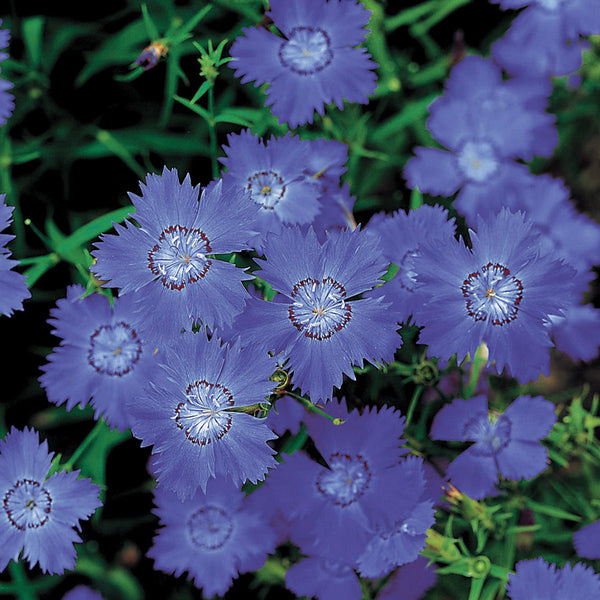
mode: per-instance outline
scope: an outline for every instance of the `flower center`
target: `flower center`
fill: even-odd
[[[250,192],[252,200],[263,209],[268,210],[273,210],[285,194],[286,188],[282,179],[276,171],[263,171],[256,173],[248,178],[248,183],[247,188]]]
[[[158,242],[150,251],[148,255],[148,266],[152,273],[158,277],[164,286],[172,290],[182,290],[187,284],[196,282],[205,276],[213,262],[205,256],[211,252],[211,247],[207,237],[200,229],[189,229],[183,226],[175,225],[167,228],[159,235]]]
[[[510,270],[501,264],[490,262],[479,270],[469,275],[464,281],[461,290],[466,301],[467,313],[476,321],[487,321],[492,325],[504,325],[516,319],[523,296],[523,286],[520,280],[510,274]]]
[[[175,410],[175,415],[171,418],[175,420],[176,426],[184,431],[185,435],[192,443],[204,446],[220,439],[229,431],[232,423],[232,414],[225,411],[234,404],[233,397],[228,389],[219,384],[213,384],[202,380],[191,383],[185,391],[186,401],[178,404]]]
[[[318,490],[329,498],[334,504],[344,507],[349,505],[356,501],[368,488],[371,475],[367,464],[361,455],[350,456],[345,454],[335,453],[330,456],[329,463],[330,469],[321,472],[316,483]]]
[[[279,51],[279,56],[281,64],[296,73],[302,75],[311,75],[322,70],[328,66],[333,58],[330,39],[327,33],[319,28],[297,27],[291,31],[287,41],[282,42]]]
[[[16,484],[7,491],[3,500],[3,504],[4,510],[11,525],[22,531],[29,529],[35,529],[43,526],[49,520],[51,511],[52,500],[47,490],[41,486],[39,482],[27,479],[23,479],[16,482]]]
[[[354,572],[351,566],[345,564],[331,559],[322,559],[320,562],[320,567],[329,575],[335,578],[339,579],[343,579],[354,575]]]
[[[396,277],[399,278],[400,284],[402,288],[409,292],[414,292],[414,288],[416,284],[416,278],[417,274],[414,268],[414,259],[418,254],[416,250],[409,250],[404,255],[398,265],[399,269]]]
[[[204,550],[216,550],[222,547],[228,540],[231,536],[233,529],[233,522],[230,516],[218,506],[209,505],[194,513],[188,521],[188,531],[191,541],[198,547]]]
[[[135,331],[123,321],[114,325],[102,326],[93,333],[90,339],[90,347],[88,353],[88,362],[97,372],[113,376],[121,376],[128,373],[138,361],[142,352],[142,345]]]
[[[509,419],[503,416],[494,420],[490,420],[488,413],[479,413],[469,420],[465,426],[463,433],[463,437],[476,442],[471,451],[476,454],[482,456],[491,456],[497,453],[509,443],[511,430],[511,423]]]
[[[485,180],[497,170],[498,163],[491,145],[485,142],[467,142],[458,156],[458,161],[459,165],[467,177],[472,180],[480,182]]]
[[[546,9],[550,11],[556,11],[565,0],[537,0],[537,2],[541,7]]]
[[[346,295],[345,289],[340,283],[328,277],[321,280],[317,280],[310,278],[301,281],[294,286],[291,297],[295,301],[289,307],[289,318],[293,325],[307,337],[319,340],[327,339],[337,332],[344,328],[351,318],[351,306],[344,299]]]

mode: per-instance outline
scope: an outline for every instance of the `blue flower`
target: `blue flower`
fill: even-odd
[[[240,349],[239,345],[225,346],[215,337],[208,341],[204,332],[182,334],[165,350],[164,361],[145,393],[132,397],[128,404],[134,436],[142,440],[142,446],[154,445],[152,467],[160,484],[174,491],[182,498],[192,496],[200,486],[205,491],[209,478],[227,476],[238,486],[248,479],[254,482],[263,478],[269,468],[277,465],[272,456],[275,452],[266,444],[267,440],[276,438],[262,420],[235,409],[265,401],[275,385],[269,378],[275,369],[272,360],[251,346]]]
[[[364,48],[356,48],[365,38],[367,24],[371,13],[354,0],[327,1],[323,0],[272,0],[270,12],[265,13],[282,33],[282,38],[263,28],[247,28],[243,30],[245,37],[238,37],[230,49],[232,60],[229,64],[243,83],[254,81],[256,86],[269,83],[266,104],[279,119],[294,128],[307,122],[312,123],[314,110],[323,116],[325,105],[334,102],[339,109],[343,109],[343,100],[365,104],[375,88],[376,77],[373,71],[377,66]]]
[[[4,125],[9,117],[11,116],[14,109],[14,97],[7,91],[14,87],[12,83],[0,78],[0,127]],[[10,30],[0,30],[0,50],[1,50],[7,47],[10,39]],[[8,56],[8,54],[4,52],[0,52],[0,62],[4,61]],[[0,19],[0,27],[2,24],[2,19]]]
[[[435,148],[416,148],[414,157],[406,165],[404,174],[409,186],[434,195],[450,196],[460,189],[455,204],[458,211],[491,193],[501,195],[519,193],[519,189],[534,177],[524,165],[514,162],[515,158],[530,159],[534,154],[549,156],[557,142],[553,116],[543,112],[551,88],[548,84],[529,80],[503,81],[501,71],[492,61],[476,57],[467,57],[454,68],[448,81],[445,95],[430,106],[431,116],[426,125],[432,134],[448,151]]]
[[[305,554],[325,557],[343,564],[353,565],[368,544],[377,528],[392,524],[409,514],[414,504],[413,482],[405,476],[409,473],[397,463],[407,451],[399,447],[404,442],[400,438],[404,428],[404,419],[392,409],[382,408],[378,413],[375,409],[367,410],[361,415],[356,410],[349,414],[344,410],[335,414],[344,414],[347,420],[339,427],[323,419],[323,425],[311,420],[310,433],[318,450],[328,466],[324,466],[297,452],[272,474],[261,489],[263,500],[267,497],[268,505],[287,518],[292,541],[298,545]]]
[[[575,533],[573,537],[574,546],[579,556],[590,559],[596,559],[600,558],[600,520],[599,520],[584,527]]]
[[[248,248],[247,241],[255,234],[254,221],[257,208],[241,192],[223,188],[221,181],[209,185],[198,200],[198,187],[192,187],[189,176],[180,184],[176,169],[170,171],[165,168],[161,176],[149,174],[145,185],[141,184],[142,196],[129,195],[136,209],[135,219],[140,226],[114,224],[118,235],[103,235],[93,254],[98,262],[91,267],[95,274],[108,285],[120,288],[121,295],[139,291],[140,310],[147,316],[139,325],[144,329],[168,333],[191,328],[194,321],[201,321],[211,328],[228,323],[243,309],[248,295],[241,281],[252,278],[230,263],[214,258],[214,254],[224,254]]]
[[[586,598],[591,600],[600,598],[600,576],[591,569],[579,562],[572,566],[569,562],[561,569],[557,569],[555,564],[548,564],[542,557],[537,559],[521,561],[516,564],[516,574],[509,573],[508,578],[509,582],[506,589],[511,600],[560,600]]]
[[[384,576],[396,567],[415,561],[425,546],[426,531],[434,524],[434,514],[433,501],[427,498],[428,490],[422,458],[410,456],[402,461],[390,476],[402,480],[409,490],[399,503],[393,523],[376,526],[372,532],[369,541],[357,561],[357,569],[360,575],[369,578],[378,578]]]
[[[182,502],[175,494],[160,485],[155,489],[156,514],[160,517],[161,526],[147,555],[154,559],[156,569],[179,576],[187,571],[197,587],[202,588],[204,597],[209,598],[216,594],[223,595],[238,574],[258,569],[264,564],[268,554],[275,549],[275,534],[264,523],[262,519],[245,504],[243,493],[224,480],[210,481],[204,494],[198,489],[193,496]]]
[[[48,363],[41,368],[45,372],[39,379],[51,402],[60,405],[66,402],[67,411],[79,404],[83,407],[91,400],[96,412],[96,418],[103,416],[108,424],[122,431],[130,427],[130,420],[126,410],[126,400],[132,396],[140,395],[156,367],[155,350],[145,338],[140,337],[137,328],[138,316],[135,312],[135,301],[129,294],[115,300],[112,309],[107,298],[98,294],[81,297],[85,290],[80,286],[70,286],[67,291],[67,298],[58,301],[56,309],[52,309],[50,323],[54,328],[53,333],[61,338],[61,342],[48,357]]]
[[[596,0],[490,0],[506,9],[528,7],[515,18],[509,32],[491,48],[494,58],[502,68],[512,75],[539,78],[568,74],[578,69],[582,61],[582,50],[587,46],[579,41],[580,35],[589,35],[600,34],[600,3]]]
[[[415,260],[415,269],[422,294],[430,299],[415,309],[415,320],[424,326],[419,341],[429,345],[429,354],[447,361],[455,352],[460,363],[468,353],[473,358],[479,345],[484,341],[489,351],[489,365],[494,361],[498,374],[506,367],[508,373],[524,383],[549,372],[549,349],[552,345],[546,326],[553,314],[560,316],[573,302],[573,283],[575,271],[563,262],[555,259],[553,254],[544,254],[539,251],[539,234],[521,212],[513,213],[506,209],[488,219],[478,218],[477,233],[471,231],[472,250],[453,240],[423,243]]]
[[[261,233],[250,242],[258,251],[262,250],[265,235],[270,232],[278,232],[285,225],[299,225],[312,223],[321,208],[320,197],[325,190],[320,175],[324,173],[337,181],[345,169],[343,165],[347,159],[347,147],[339,142],[324,140],[302,140],[289,134],[279,138],[273,137],[265,144],[247,129],[238,134],[229,134],[227,146],[222,147],[228,156],[219,160],[229,169],[223,177],[224,184],[249,194],[248,200],[258,207],[257,229]]]
[[[339,561],[334,557],[318,557],[310,556],[293,565],[285,574],[286,587],[299,596],[315,597],[319,600],[360,600],[362,596],[361,585],[351,565]]]
[[[0,233],[0,314],[7,316],[11,316],[14,310],[22,310],[24,300],[31,297],[26,283],[26,279],[23,275],[12,270],[19,262],[10,258],[11,252],[6,248],[6,244],[15,237],[10,234]],[[11,223],[11,217],[14,207],[5,204],[6,194],[0,194],[0,231],[6,229]]]
[[[240,326],[247,328],[246,335],[277,355],[279,360],[288,360],[289,369],[294,372],[293,383],[310,396],[314,402],[331,398],[334,386],[341,387],[343,373],[354,379],[353,365],[362,366],[364,358],[373,363],[393,360],[394,352],[401,344],[401,338],[396,332],[396,320],[380,297],[359,300],[353,298],[377,285],[388,266],[377,246],[377,241],[358,229],[353,231],[345,230],[328,232],[324,243],[320,244],[312,228],[305,234],[296,228],[286,228],[278,235],[269,236],[265,245],[265,260],[258,260],[262,269],[258,274],[280,292],[282,299],[278,302],[256,302],[251,304],[240,320]]]
[[[510,480],[530,479],[536,476],[546,468],[548,461],[548,450],[538,442],[547,436],[556,421],[555,405],[541,397],[520,396],[500,415],[488,411],[486,396],[480,395],[467,400],[458,399],[442,408],[434,419],[431,430],[432,439],[475,442],[471,446],[452,461],[447,470],[447,475],[455,486],[472,498],[478,499],[490,494],[498,480],[498,473]]]
[[[39,443],[38,433],[30,428],[20,432],[13,427],[0,444],[0,509],[2,516],[0,520],[0,571],[4,570],[10,560],[18,561],[21,551],[32,569],[38,563],[43,572],[60,573],[75,566],[76,552],[73,543],[82,541],[72,528],[79,527],[79,521],[90,517],[101,504],[98,498],[99,486],[92,484],[90,479],[77,479],[79,471],[68,472],[60,471],[47,478],[51,465],[53,453],[48,453],[47,441]]]
[[[62,600],[103,600],[103,599],[100,593],[82,585],[78,585],[65,594],[62,598]]]
[[[448,211],[439,206],[435,207],[424,205],[407,213],[398,211],[389,216],[379,212],[370,221],[366,230],[379,236],[381,248],[386,259],[399,268],[393,279],[386,283],[382,289],[387,300],[392,302],[393,309],[397,311],[398,321],[406,321],[411,315],[416,307],[425,300],[419,293],[416,277],[414,260],[418,253],[420,243],[430,240],[454,239],[455,227],[455,218],[448,219]]]
[[[385,586],[377,596],[378,600],[420,600],[423,596],[425,592],[435,584],[437,576],[433,566],[428,566],[428,560],[420,556],[416,560],[401,567],[391,576]]]

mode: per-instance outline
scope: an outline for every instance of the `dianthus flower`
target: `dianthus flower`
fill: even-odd
[[[347,159],[347,147],[339,142],[326,140],[302,140],[289,134],[278,138],[273,137],[265,144],[247,129],[238,134],[229,134],[228,145],[223,147],[227,157],[219,159],[229,170],[223,177],[224,184],[248,193],[248,201],[258,206],[258,216],[256,226],[260,234],[250,242],[257,250],[261,251],[265,235],[269,232],[277,232],[285,225],[299,225],[312,223],[321,208],[320,197],[325,190],[320,174],[325,173],[337,181],[345,169],[343,165]]]
[[[580,36],[600,34],[600,2],[596,0],[490,0],[505,9],[512,9],[526,7],[515,19],[509,31],[491,48],[494,58],[500,66],[513,76],[519,76],[541,78],[568,74],[580,68],[582,57],[582,50],[587,46],[579,41]]]
[[[78,585],[66,593],[62,598],[62,600],[104,600],[100,593],[82,585]]]
[[[288,518],[291,538],[305,554],[310,554],[318,547],[318,556],[351,566],[364,552],[374,533],[381,528],[392,527],[400,520],[408,516],[419,501],[420,491],[413,488],[414,471],[398,463],[407,450],[401,448],[404,419],[391,408],[365,410],[362,415],[344,410],[335,414],[344,414],[347,420],[341,425],[337,426],[328,421],[321,424],[311,420],[310,433],[328,468],[297,452],[275,471],[263,486],[267,494],[272,483],[270,505]],[[395,557],[390,557],[390,562],[394,563]]]
[[[560,315],[573,303],[573,280],[576,272],[565,263],[554,258],[555,254],[539,253],[539,234],[521,212],[513,213],[506,209],[489,219],[478,218],[477,233],[471,231],[472,250],[454,240],[423,243],[415,260],[415,269],[423,297],[428,296],[428,300],[415,309],[415,320],[424,326],[419,341],[429,345],[429,354],[447,361],[455,352],[460,363],[468,353],[472,358],[481,343],[485,342],[489,351],[489,365],[494,361],[498,374],[506,367],[508,373],[524,383],[549,373],[549,349],[552,345],[546,326],[551,316]]]
[[[417,147],[414,156],[407,164],[404,173],[409,187],[431,194],[449,196],[460,190],[455,202],[457,210],[491,193],[508,194],[525,184],[533,177],[526,166],[515,162],[515,158],[530,159],[534,154],[550,156],[557,140],[553,116],[543,112],[551,86],[530,80],[503,81],[501,70],[491,61],[476,57],[467,57],[454,68],[447,83],[445,94],[431,105],[427,126],[435,139],[449,150]]]
[[[467,400],[457,399],[442,408],[434,419],[431,430],[431,439],[475,442],[451,462],[447,470],[447,475],[454,485],[470,497],[478,499],[490,494],[498,480],[498,472],[505,478],[513,480],[530,479],[542,472],[548,464],[548,451],[538,441],[547,436],[556,421],[555,405],[541,397],[520,396],[500,415],[488,411],[486,396],[480,395]]]
[[[155,503],[157,507],[153,512],[158,515],[163,526],[158,530],[148,554],[154,561],[156,569],[179,576],[187,571],[197,587],[202,588],[204,597],[209,598],[216,594],[222,595],[227,591],[238,574],[259,569],[265,563],[268,553],[275,550],[275,534],[265,525],[264,521],[245,504],[243,493],[224,480],[209,481],[205,494],[198,489],[193,496],[184,501],[160,485],[155,490]]]
[[[244,36],[236,39],[230,50],[232,59],[229,64],[243,83],[254,81],[256,87],[269,82],[266,104],[279,119],[294,128],[307,122],[312,123],[314,110],[323,116],[325,105],[334,102],[339,109],[343,109],[343,100],[365,104],[375,88],[376,77],[373,71],[377,66],[364,48],[356,48],[365,40],[365,29],[371,13],[354,0],[272,0],[266,16],[271,18],[284,37],[280,37],[263,28],[247,28],[243,30]]]
[[[84,407],[90,399],[96,411],[96,418],[104,417],[109,426],[116,427],[122,431],[130,427],[130,420],[126,410],[126,400],[132,396],[138,395],[149,380],[156,366],[155,350],[148,341],[140,336],[137,330],[139,316],[135,312],[135,300],[128,295],[115,299],[112,309],[107,297],[96,294],[81,298],[84,288],[76,285],[68,287],[66,299],[59,300],[56,308],[51,310],[51,319],[47,322],[54,327],[53,333],[61,338],[61,342],[47,358],[49,362],[41,368],[45,372],[39,379],[47,394],[50,401],[58,405],[65,403],[68,411],[78,404]]]
[[[405,494],[392,523],[376,526],[372,532],[370,539],[357,561],[357,569],[360,575],[369,578],[378,578],[384,576],[396,567],[413,562],[425,546],[426,531],[434,524],[434,515],[433,502],[427,498],[428,492],[423,462],[420,457],[408,456],[398,466],[396,470],[402,480],[410,483],[410,494]]]
[[[401,344],[395,318],[381,298],[353,299],[358,295],[377,286],[388,265],[377,246],[377,240],[358,230],[329,231],[322,245],[311,228],[305,235],[298,228],[286,228],[278,235],[270,235],[265,244],[265,260],[258,260],[263,270],[257,274],[280,292],[282,299],[278,302],[253,302],[239,323],[247,328],[246,335],[277,355],[278,360],[288,360],[289,369],[294,372],[293,383],[310,396],[314,402],[331,398],[334,386],[340,388],[344,373],[354,379],[353,365],[362,366],[364,358],[374,363],[393,360],[394,352]]]
[[[575,533],[573,537],[573,542],[578,555],[589,559],[596,559],[600,558],[600,520],[599,520],[584,527]]]
[[[247,478],[254,482],[265,477],[267,469],[277,465],[272,456],[275,452],[267,445],[266,441],[276,437],[265,424],[265,419],[260,419],[235,409],[263,402],[275,385],[269,378],[275,369],[271,359],[251,346],[240,349],[239,343],[231,347],[224,345],[215,337],[208,341],[204,332],[182,334],[165,351],[162,363],[146,392],[132,397],[128,403],[133,435],[142,441],[142,446],[153,445],[152,468],[160,484],[174,491],[182,498],[192,496],[199,486],[205,491],[209,478],[227,476],[240,486]]]
[[[12,83],[0,78],[0,127],[3,126],[11,115],[14,109],[14,97],[7,91],[13,87]],[[7,47],[10,39],[10,30],[0,30],[0,50],[1,50]],[[4,52],[0,52],[0,62],[1,62],[8,58],[8,54]],[[2,24],[2,19],[0,19],[0,27]]]
[[[6,248],[6,244],[16,237],[10,234],[0,233],[0,314],[7,316],[11,316],[14,310],[22,310],[23,301],[31,296],[26,283],[26,279],[23,275],[12,270],[12,268],[19,264],[16,260],[10,258],[11,252]],[[11,217],[14,207],[5,204],[6,194],[0,194],[0,232],[5,229],[11,224]]]
[[[92,484],[90,479],[77,479],[79,471],[66,472],[61,470],[47,478],[51,465],[53,454],[48,452],[47,441],[39,443],[38,433],[30,428],[20,432],[13,427],[0,444],[0,497],[1,501],[0,536],[0,571],[4,570],[10,560],[18,561],[21,550],[32,568],[38,563],[43,572],[60,573],[75,566],[76,552],[73,543],[82,541],[72,528],[79,527],[79,521],[90,517],[101,504],[98,498],[99,486]]]
[[[567,563],[563,568],[557,569],[555,564],[548,564],[542,557],[537,559],[521,561],[516,564],[516,574],[509,573],[506,589],[510,600],[563,600],[573,598],[583,598],[596,600],[600,599],[600,577],[590,568],[580,563],[573,565]]]
[[[435,584],[437,576],[433,566],[428,566],[428,561],[425,557],[419,556],[416,560],[401,567],[392,575],[384,587],[378,595],[378,600],[421,600],[425,592]]]
[[[257,207],[248,201],[245,194],[237,190],[225,189],[220,181],[209,184],[198,200],[199,188],[191,185],[189,175],[180,183],[176,169],[168,171],[165,166],[162,175],[148,174],[145,185],[141,183],[142,197],[129,194],[135,208],[135,220],[140,226],[114,224],[118,235],[102,235],[93,254],[98,261],[91,268],[101,280],[109,282],[105,285],[120,288],[121,295],[136,292],[145,319],[141,321],[141,328],[168,333],[192,328],[193,321],[201,321],[210,328],[228,323],[243,309],[248,295],[241,281],[251,278],[244,271],[227,262],[214,258],[214,254],[225,254],[248,248],[247,242],[254,233],[254,224]]]
[[[379,236],[381,248],[386,259],[399,269],[393,278],[382,287],[386,300],[392,302],[393,309],[397,311],[398,321],[405,321],[410,317],[416,307],[425,300],[420,296],[417,285],[414,260],[419,250],[419,244],[426,240],[454,239],[455,227],[455,218],[448,219],[448,211],[439,206],[430,206],[424,205],[407,213],[398,211],[389,216],[379,212],[370,221],[366,230]]]

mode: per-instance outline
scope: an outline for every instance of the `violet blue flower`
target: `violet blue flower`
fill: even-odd
[[[66,299],[59,300],[56,308],[51,310],[51,319],[47,322],[54,327],[53,333],[61,338],[61,342],[47,358],[49,362],[42,367],[44,373],[39,379],[50,401],[58,405],[65,403],[68,411],[78,404],[84,407],[91,399],[97,420],[103,415],[108,425],[123,431],[131,425],[126,409],[126,400],[133,396],[139,395],[150,379],[156,367],[155,349],[147,340],[139,335],[137,325],[138,317],[135,312],[135,301],[128,295],[115,299],[112,309],[107,297],[95,294],[82,298],[84,287],[76,285],[68,287]]]
[[[299,225],[312,223],[321,208],[320,197],[325,189],[319,174],[326,173],[338,180],[345,169],[343,165],[347,159],[347,147],[339,142],[326,140],[302,140],[289,134],[278,138],[273,137],[265,144],[247,129],[238,134],[229,134],[227,146],[222,147],[228,156],[219,159],[229,170],[223,177],[224,184],[247,194],[248,200],[258,209],[257,228],[260,232],[250,243],[261,252],[266,233],[277,232],[285,225]]]
[[[433,566],[428,566],[428,561],[425,557],[419,556],[416,560],[401,567],[392,575],[381,592],[377,596],[378,600],[420,600],[426,591],[434,585],[437,579],[437,575]]]
[[[223,345],[215,336],[209,342],[203,332],[196,334],[186,332],[166,350],[159,369],[145,393],[132,397],[128,403],[133,435],[142,441],[142,446],[153,445],[152,469],[160,484],[176,492],[181,499],[192,496],[198,487],[205,490],[210,477],[228,477],[238,486],[248,479],[254,482],[263,478],[269,468],[278,465],[271,456],[276,453],[265,442],[276,437],[265,424],[265,419],[256,418],[236,409],[265,401],[276,384],[269,379],[276,367],[269,357],[250,345],[240,350],[240,343],[230,346]]]
[[[11,258],[11,253],[5,245],[16,236],[6,233],[0,233],[0,314],[7,316],[11,316],[14,310],[22,310],[24,300],[32,296],[27,286],[25,276],[12,270],[19,262]],[[9,226],[12,221],[11,217],[14,207],[5,204],[6,194],[0,194],[0,231],[5,230]]]
[[[453,484],[470,497],[478,499],[490,494],[498,480],[498,473],[509,480],[531,479],[543,471],[548,463],[548,450],[538,442],[547,436],[556,421],[555,405],[541,397],[520,396],[500,415],[488,411],[486,396],[480,395],[467,400],[457,399],[439,411],[433,421],[430,435],[434,440],[469,441],[474,443],[451,462],[447,470],[447,475]]]
[[[266,494],[270,485],[274,484],[269,505],[288,518],[291,538],[306,555],[319,548],[319,555],[344,564],[353,564],[363,552],[378,527],[390,526],[410,512],[415,503],[415,494],[407,470],[397,463],[407,451],[401,448],[404,419],[392,409],[382,408],[378,413],[375,409],[367,410],[360,416],[356,410],[349,414],[345,411],[346,421],[337,427],[328,421],[321,426],[312,420],[310,432],[315,444],[328,466],[324,467],[298,452],[291,456],[269,478],[263,487]]]
[[[555,259],[556,254],[544,254],[539,251],[540,235],[522,213],[505,210],[488,219],[478,218],[477,233],[471,231],[472,250],[453,240],[423,243],[414,264],[421,295],[430,299],[415,309],[415,320],[424,327],[420,334],[420,341],[429,345],[428,354],[447,361],[455,352],[459,363],[469,354],[472,358],[481,343],[485,342],[489,351],[488,365],[494,361],[498,374],[504,369],[522,383],[537,379],[540,373],[548,374],[550,365],[549,349],[552,345],[546,326],[552,316],[562,316],[573,302],[573,284],[575,271],[565,263]]]
[[[13,87],[12,83],[0,78],[0,127],[4,125],[9,117],[11,116],[14,109],[14,99],[13,95],[7,92]],[[10,31],[5,29],[0,31],[0,50],[1,50],[7,47],[10,39]],[[0,62],[4,61],[9,55],[5,52],[0,52]],[[0,19],[0,27],[2,24],[2,19]]]
[[[209,598],[216,594],[223,595],[231,585],[233,579],[241,573],[259,569],[265,563],[268,553],[275,550],[275,535],[265,524],[262,519],[244,504],[244,494],[224,479],[209,482],[205,494],[198,489],[188,500],[182,501],[176,495],[160,485],[155,490],[155,503],[157,507],[153,512],[159,516],[162,525],[154,539],[153,544],[147,555],[154,559],[155,568],[179,576],[187,571],[197,587],[202,588],[204,597]]]
[[[299,596],[315,597],[319,600],[360,600],[362,596],[361,585],[351,565],[339,561],[334,557],[321,557],[309,556],[289,568],[285,575],[286,587]]]
[[[314,110],[323,116],[325,105],[334,102],[339,109],[343,109],[343,100],[365,104],[375,88],[376,77],[373,71],[377,66],[364,48],[356,47],[364,41],[371,12],[354,0],[272,0],[266,16],[271,18],[284,37],[278,36],[263,28],[244,28],[244,36],[237,37],[230,51],[232,59],[229,65],[244,84],[253,81],[256,87],[269,82],[266,104],[282,123],[288,123],[291,128],[313,121]]]
[[[409,482],[410,494],[405,494],[402,503],[399,503],[398,510],[393,523],[376,526],[372,532],[369,541],[357,561],[357,570],[361,576],[369,578],[383,577],[396,567],[415,561],[425,546],[426,531],[434,524],[434,514],[433,501],[428,498],[428,488],[422,458],[408,455],[395,470],[403,481]]]
[[[100,488],[88,479],[78,479],[79,471],[59,471],[48,477],[54,453],[49,453],[46,440],[40,444],[37,431],[30,429],[19,431],[14,426],[0,443],[0,497],[1,501],[0,536],[0,571],[4,570],[11,559],[17,561],[22,550],[32,569],[37,563],[43,572],[61,573],[66,569],[73,569],[76,561],[76,551],[73,543],[82,541],[73,528],[79,528],[79,521],[89,518],[101,504],[98,496]]]
[[[581,52],[587,46],[580,42],[580,36],[600,34],[600,2],[596,0],[490,0],[505,9],[528,7],[515,18],[511,27],[504,37],[493,46],[492,51],[494,58],[502,68],[512,75],[539,78],[568,74],[578,69],[582,62]]]
[[[574,545],[578,555],[590,559],[596,559],[600,558],[600,520],[599,520],[584,527],[576,532],[573,537]]]
[[[168,171],[165,166],[161,175],[148,174],[145,185],[141,183],[142,197],[129,194],[135,208],[135,220],[140,226],[114,224],[118,235],[102,235],[93,254],[98,260],[90,269],[108,286],[119,287],[121,295],[138,291],[140,310],[145,316],[140,327],[167,333],[191,329],[193,322],[201,321],[211,329],[228,323],[243,309],[248,295],[241,281],[252,278],[231,263],[214,258],[214,254],[225,254],[248,248],[248,241],[255,233],[254,225],[257,207],[247,201],[246,195],[238,190],[226,189],[220,181],[214,182],[204,190],[198,202],[199,188],[191,185],[189,175],[180,183],[176,169]]]
[[[455,205],[459,211],[463,202],[472,202],[471,197],[480,198],[492,193],[505,194],[527,183],[533,177],[525,165],[514,162],[516,158],[529,159],[535,154],[549,156],[557,142],[557,136],[552,116],[543,111],[550,90],[549,86],[535,82],[503,82],[500,69],[491,61],[475,57],[467,57],[453,69],[444,96],[433,103],[430,108],[431,116],[427,124],[434,138],[446,147],[448,151],[435,148],[415,148],[415,156],[407,163],[404,173],[408,186],[430,194],[450,196],[460,189]]]
[[[395,318],[381,298],[353,299],[358,295],[377,286],[388,265],[373,238],[358,229],[328,232],[324,244],[319,242],[312,228],[305,234],[297,228],[286,228],[278,235],[270,235],[265,245],[265,260],[257,260],[263,270],[257,274],[280,292],[285,301],[275,302],[253,302],[243,316],[247,337],[263,345],[267,351],[273,351],[280,361],[287,360],[289,369],[293,372],[293,384],[309,395],[314,402],[331,398],[334,386],[340,388],[344,374],[354,379],[353,365],[362,366],[364,358],[373,363],[393,360],[394,352],[401,344]]]
[[[516,565],[516,574],[509,573],[506,589],[511,600],[560,600],[580,598],[592,599],[596,600],[600,599],[600,576],[591,569],[580,563],[573,565],[567,563],[562,569],[557,569],[555,564],[548,564],[542,557],[537,559],[520,561]]]
[[[393,309],[397,312],[398,321],[406,321],[411,315],[416,307],[425,300],[419,294],[416,278],[414,258],[418,255],[420,243],[429,240],[454,240],[455,226],[454,218],[448,220],[448,211],[439,206],[424,205],[407,213],[398,211],[389,216],[379,212],[370,221],[366,230],[379,236],[381,248],[386,259],[399,268],[394,277],[382,287],[386,300],[391,301]]]
[[[62,598],[62,600],[103,600],[103,599],[100,593],[82,585],[78,585],[65,594]]]

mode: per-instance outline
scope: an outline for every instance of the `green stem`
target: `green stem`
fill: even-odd
[[[291,392],[286,392],[287,395],[293,398],[301,404],[304,408],[310,412],[316,413],[326,418],[331,421],[335,425],[341,425],[344,421],[343,419],[337,418],[330,415],[314,404],[309,400],[303,397]]]
[[[72,471],[76,462],[85,452],[105,425],[103,420],[100,419],[79,446],[68,461],[62,466],[62,470]]]
[[[20,600],[37,600],[37,595],[35,591],[32,587],[24,571],[23,566],[20,562],[10,561],[9,566],[10,572],[14,583],[13,588]]]
[[[405,428],[408,428],[409,424],[411,423],[414,411],[423,389],[424,386],[418,385],[415,389],[409,405],[408,412],[407,412]]]
[[[474,357],[472,363],[469,379],[464,391],[463,399],[468,399],[472,397],[475,391],[481,375],[488,361],[488,349],[483,342],[477,349]]]
[[[211,85],[208,91],[208,108],[211,118],[208,122],[211,160],[213,178],[218,178],[219,174],[219,170],[217,158],[217,147],[216,130],[214,118],[215,118],[214,109],[214,97],[213,86]]]

